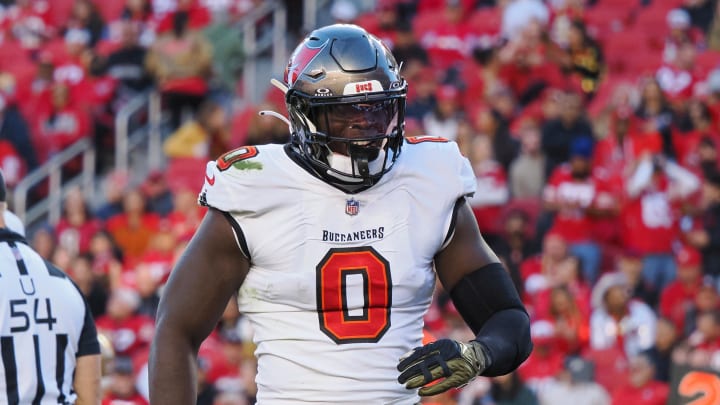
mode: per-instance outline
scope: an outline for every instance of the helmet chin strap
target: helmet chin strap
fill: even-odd
[[[360,176],[366,179],[366,183],[370,186],[370,173],[369,162],[371,157],[377,158],[379,154],[375,150],[368,148],[358,146],[351,142],[348,146],[348,152],[356,167]]]

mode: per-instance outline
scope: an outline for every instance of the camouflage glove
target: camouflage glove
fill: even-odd
[[[480,343],[474,341],[464,343],[449,339],[442,339],[417,348],[400,358],[397,368],[401,373],[398,378],[399,384],[405,384],[407,389],[413,389],[421,387],[418,395],[425,396],[432,396],[446,391],[452,388],[463,386],[479,375],[489,364],[486,356]],[[432,385],[427,385],[442,378],[443,379]]]

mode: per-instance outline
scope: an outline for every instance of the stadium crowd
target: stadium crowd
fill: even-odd
[[[427,134],[456,140],[476,171],[479,192],[470,200],[483,234],[505,263],[530,311],[535,351],[515,374],[491,379],[479,378],[464,388],[427,400],[437,404],[665,404],[671,395],[671,371],[685,367],[720,372],[720,32],[720,1],[708,0],[378,0],[373,11],[360,14],[359,1],[335,0],[330,9],[334,21],[358,23],[385,41],[400,62],[409,86],[406,129],[409,136]],[[163,147],[169,162],[166,170],[151,172],[140,185],[133,184],[131,173],[112,171],[112,154],[100,158],[100,170],[107,170],[104,204],[92,207],[78,189],[65,197],[61,221],[38,228],[30,237],[37,252],[68,272],[88,298],[100,332],[107,337],[115,357],[107,363],[104,404],[147,404],[146,362],[160,293],[173,265],[205,213],[196,203],[204,162],[240,145],[288,141],[286,124],[257,114],[262,109],[284,110],[282,95],[271,89],[264,103],[236,108],[218,93],[240,97],[242,56],[238,33],[228,28],[259,1],[251,0],[127,0],[123,2],[80,0],[5,0],[0,11],[0,166],[10,187],[48,158],[79,139],[89,136],[100,152],[113,150],[113,116],[133,95],[154,89],[160,92],[170,121]],[[198,405],[244,404],[253,402],[254,361],[250,327],[231,301],[216,332],[201,346]],[[426,319],[427,338],[449,336],[463,341],[473,337],[440,288]]]

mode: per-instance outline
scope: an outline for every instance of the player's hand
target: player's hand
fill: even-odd
[[[432,396],[446,391],[450,389],[463,386],[480,374],[487,366],[488,361],[479,342],[464,343],[449,339],[441,339],[413,350],[400,358],[397,368],[401,373],[398,379],[399,383],[404,384],[407,389],[413,389],[421,387],[418,395],[425,396]],[[427,385],[439,379],[437,384]]]

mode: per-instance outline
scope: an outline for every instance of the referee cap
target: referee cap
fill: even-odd
[[[1,169],[0,172],[0,203],[2,202],[6,202],[6,186],[2,171]]]

